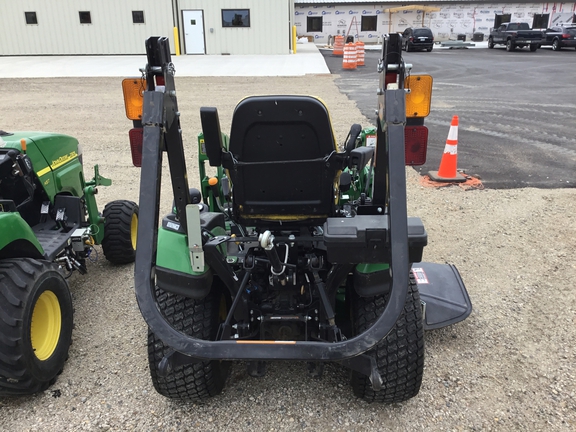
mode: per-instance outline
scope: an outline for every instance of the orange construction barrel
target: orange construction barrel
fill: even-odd
[[[333,55],[336,56],[343,56],[344,41],[344,37],[339,35],[337,35],[334,40]]]
[[[343,59],[343,69],[357,69],[357,64],[356,47],[355,43],[348,43],[344,46]]]
[[[364,66],[365,64],[365,47],[363,42],[361,41],[357,41],[356,44],[357,64],[357,66]]]

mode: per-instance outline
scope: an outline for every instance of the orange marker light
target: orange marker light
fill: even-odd
[[[405,88],[411,90],[406,96],[406,116],[410,118],[413,117],[428,117],[430,110],[433,78],[429,75],[411,75],[405,79]]]
[[[146,88],[146,80],[139,78],[127,78],[122,81],[122,85],[126,114],[127,118],[131,120],[139,120],[142,118],[143,104],[143,93]]]
[[[218,179],[215,177],[213,177],[209,179],[208,184],[211,186],[216,186],[218,183]]]
[[[23,152],[26,152],[27,148],[26,145],[27,145],[26,143],[26,139],[22,138],[20,141],[21,147]]]

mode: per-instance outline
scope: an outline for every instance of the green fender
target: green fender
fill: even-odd
[[[157,266],[187,274],[193,274],[190,259],[186,236],[180,233],[161,228],[158,233],[157,253],[156,264]]]
[[[33,231],[20,215],[18,212],[0,212],[0,257],[4,258],[21,257],[42,258],[44,255],[44,251],[37,239]]]
[[[205,273],[210,269],[206,265],[202,273],[193,272],[190,260],[190,255],[186,235],[182,233],[166,229],[162,226],[158,231],[156,266],[157,266],[187,274],[198,275]],[[226,235],[225,229],[219,227],[212,230],[212,235]],[[225,249],[221,245],[221,252],[225,254]]]

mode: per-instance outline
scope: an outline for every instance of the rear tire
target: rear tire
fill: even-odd
[[[560,51],[561,49],[561,47],[558,39],[555,39],[552,44],[552,50],[555,51]]]
[[[57,375],[61,373],[68,355],[73,325],[73,309],[71,297],[67,283],[54,265],[48,262],[27,258],[0,260],[0,395],[29,395],[44,390],[56,381]]]
[[[427,48],[427,52],[431,52],[433,50],[432,46],[431,48]]]
[[[119,200],[108,203],[104,208],[103,215],[105,219],[104,236],[102,243],[103,252],[107,260],[115,264],[125,264],[134,262],[136,249],[138,221],[138,214],[139,210],[138,205],[134,202],[126,200]]]
[[[368,377],[356,372],[352,372],[351,383],[355,395],[369,402],[394,403],[405,401],[417,395],[420,389],[423,375],[424,363],[424,335],[420,297],[416,283],[411,272],[409,286],[404,308],[394,327],[388,335],[371,350],[366,353],[375,358],[383,381],[382,389],[378,391],[373,390]],[[388,301],[389,293],[383,295],[366,298],[355,296],[352,304],[353,322],[355,334],[360,334],[374,324],[383,311]]]
[[[531,44],[530,47],[530,51],[533,52],[534,52],[539,48],[537,44]]]
[[[169,372],[167,376],[160,376],[158,368],[159,364],[168,351],[168,347],[149,329],[148,334],[148,355],[151,378],[156,391],[166,397],[176,399],[187,399],[195,401],[205,400],[221,393],[228,377],[231,363],[215,360],[180,366]],[[156,288],[157,303],[161,312],[170,324],[177,330],[187,335],[204,340],[215,340],[220,322],[220,315],[223,298],[222,292],[217,285],[213,285],[212,289],[205,299],[197,300],[166,292],[160,288]]]
[[[514,51],[516,47],[515,43],[511,40],[509,38],[506,43],[506,51],[510,52]]]
[[[413,51],[412,46],[411,48],[410,42],[406,42],[406,52],[410,52]]]

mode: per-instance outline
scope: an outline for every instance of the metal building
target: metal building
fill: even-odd
[[[150,36],[169,36],[173,53],[192,54],[289,54],[291,47],[291,29],[294,17],[294,0],[52,0],[28,0],[24,1],[0,0],[0,55],[86,55],[145,54],[144,41]]]

